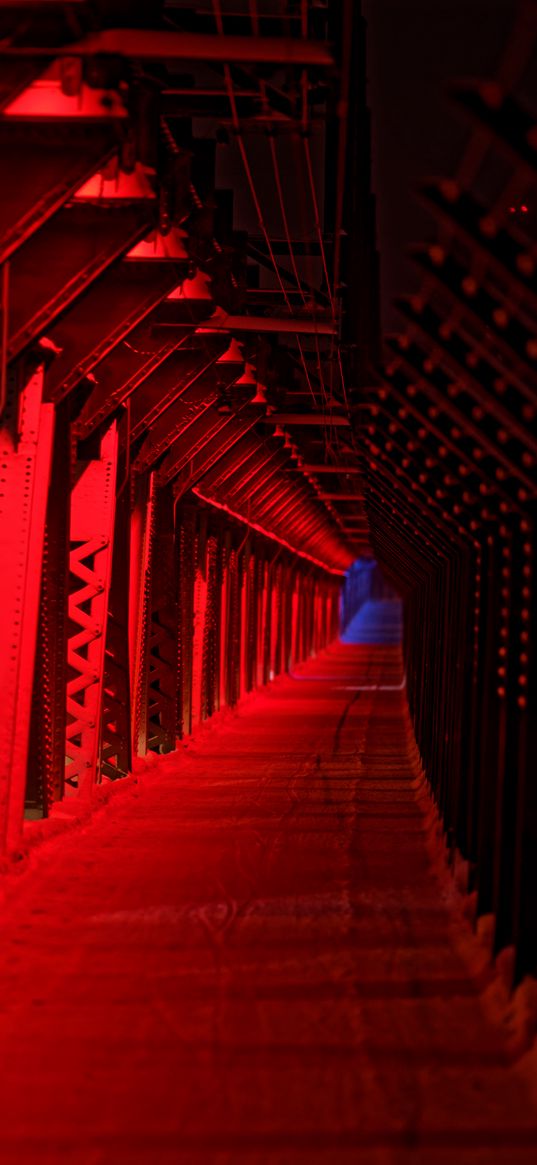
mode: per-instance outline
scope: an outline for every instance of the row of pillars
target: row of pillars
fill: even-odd
[[[209,716],[323,648],[338,632],[340,580],[315,564],[196,499],[175,497],[172,486],[161,484],[157,471],[133,476],[128,463],[128,442],[119,416],[82,453],[69,447],[69,421],[42,401],[43,369],[37,368],[23,387],[12,385],[1,431],[1,490],[2,570],[0,575],[3,714],[0,724],[0,813],[1,849],[11,851],[18,845],[24,814],[48,816],[57,802],[65,798],[90,799],[101,782],[125,777],[148,751],[167,753]]]

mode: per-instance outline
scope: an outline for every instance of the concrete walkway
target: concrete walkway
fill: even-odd
[[[508,1066],[500,1030],[485,1014],[480,995],[481,979],[464,955],[466,931],[446,889],[431,870],[427,844],[428,803],[420,780],[407,716],[398,646],[338,646],[248,702],[241,712],[210,725],[189,748],[162,760],[138,788],[120,794],[88,824],[44,845],[27,872],[7,880],[2,920],[0,991],[0,1159],[3,1165],[241,1165],[317,1165],[529,1165],[537,1160],[537,1113],[531,1109],[520,1070]]]

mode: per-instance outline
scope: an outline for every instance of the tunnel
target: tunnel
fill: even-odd
[[[537,1161],[537,777],[535,545],[537,427],[537,7],[534,0],[150,0],[3,0],[0,4],[0,932],[0,1160],[7,1165],[524,1165]]]

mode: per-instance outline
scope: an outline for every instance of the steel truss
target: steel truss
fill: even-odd
[[[107,632],[114,546],[114,529],[118,448],[117,426],[115,421],[100,441],[100,457],[77,465],[77,479],[72,492],[71,505],[69,567],[71,582],[68,604],[70,631],[67,651],[68,669],[65,785],[68,790],[77,790],[82,796],[90,796],[93,788],[101,779],[101,749],[103,737],[103,721]]]

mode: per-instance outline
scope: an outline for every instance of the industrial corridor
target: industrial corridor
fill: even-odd
[[[373,602],[346,635],[362,639],[365,622],[369,644],[338,643],[204,729],[183,749],[149,768],[138,784],[95,814],[90,822],[48,842],[23,876],[10,878],[2,918],[4,956],[0,992],[12,1005],[0,1018],[0,1061],[10,1069],[3,1091],[0,1159],[8,1165],[138,1165],[316,1162],[411,1165],[516,1165],[536,1160],[537,1128],[525,1063],[511,1067],[507,1033],[485,1005],[490,975],[441,866],[432,804],[421,775],[402,683],[402,654],[394,640],[395,603]]]
[[[534,1165],[537,1161],[537,297],[537,0],[66,0],[0,0],[0,1165]]]

